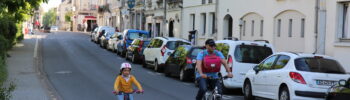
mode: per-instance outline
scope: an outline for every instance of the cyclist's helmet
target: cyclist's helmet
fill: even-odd
[[[131,67],[132,69],[131,64],[127,63],[122,63],[120,69],[121,70],[125,68],[127,68],[131,69]]]

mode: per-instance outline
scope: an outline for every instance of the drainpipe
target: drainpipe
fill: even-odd
[[[316,3],[316,19],[317,21],[315,26],[316,28],[316,51],[313,53],[321,54],[325,54],[325,48],[326,26],[326,9],[325,2],[327,1],[323,0],[317,0]]]
[[[314,27],[315,25],[314,29],[315,35],[315,49],[314,54],[317,52],[318,48],[317,49],[318,45],[318,42],[317,44],[318,40],[318,16],[319,4],[319,0],[314,0],[316,1],[315,4],[315,20],[314,25],[315,23]]]
[[[215,29],[213,30],[216,34],[216,35],[215,37],[214,35],[214,40],[216,36],[216,41],[217,40],[219,39],[218,36],[218,18],[219,4],[219,0],[216,0],[215,6],[216,4],[215,9]]]
[[[164,2],[164,13],[163,24],[162,28],[163,26],[162,31],[162,36],[166,37],[169,35],[165,35],[165,29],[167,24],[166,23],[167,18],[166,20],[167,16],[167,0],[164,0],[163,4]]]

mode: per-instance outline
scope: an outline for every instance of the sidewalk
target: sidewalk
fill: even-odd
[[[19,43],[8,53],[12,56],[7,59],[7,66],[8,74],[7,85],[9,82],[13,82],[16,86],[15,90],[12,92],[12,96],[11,100],[50,100],[50,98],[48,90],[45,86],[45,85],[40,78],[40,73],[36,66],[34,62],[35,49],[37,41],[35,37],[39,35],[25,35],[25,39],[21,42],[23,43]]]

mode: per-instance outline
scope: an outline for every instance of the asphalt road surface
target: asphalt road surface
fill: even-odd
[[[49,81],[56,90],[62,99],[67,100],[117,100],[117,96],[112,94],[114,82],[116,77],[119,73],[119,67],[122,62],[127,62],[125,59],[120,57],[114,53],[101,48],[96,44],[90,41],[90,37],[85,33],[59,32],[54,33],[47,33],[45,38],[42,39],[42,50],[43,67],[48,77]],[[146,68],[142,68],[142,66],[137,64],[132,64],[132,73],[141,84],[145,91],[145,94],[134,94],[135,100],[194,100],[198,90],[192,82],[182,82],[175,78],[165,77],[162,73],[158,73]],[[242,94],[237,89],[231,93],[224,95],[224,100],[242,100],[243,98]]]

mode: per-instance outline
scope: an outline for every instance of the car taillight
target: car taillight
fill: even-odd
[[[192,64],[192,62],[191,58],[187,57],[186,58],[186,63],[188,64]]]
[[[227,61],[227,65],[228,63],[229,67],[233,67],[231,66],[233,63],[233,61],[232,56],[229,56]]]
[[[289,75],[293,81],[294,81],[301,84],[306,84],[306,82],[302,76],[302,75],[296,72],[290,72]]]
[[[163,55],[164,57],[164,55],[166,51],[166,49],[165,44],[161,50],[162,57]]]
[[[141,52],[143,43],[143,41],[141,41],[139,45],[138,52]]]

